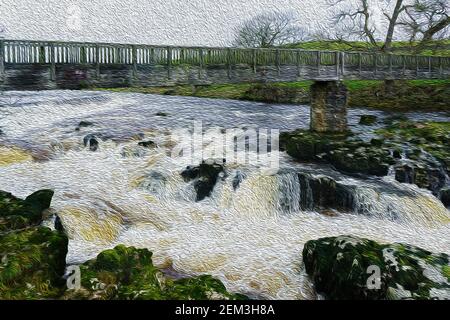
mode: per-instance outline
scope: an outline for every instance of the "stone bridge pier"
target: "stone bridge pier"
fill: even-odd
[[[347,131],[347,109],[348,91],[344,84],[340,81],[315,81],[311,88],[311,121],[310,127],[312,131],[323,133],[337,133]]]

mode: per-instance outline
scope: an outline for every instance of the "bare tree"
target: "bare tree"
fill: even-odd
[[[358,40],[367,41],[374,48],[384,51],[390,51],[395,32],[398,25],[400,16],[405,11],[408,6],[404,4],[404,0],[391,0],[379,1],[376,8],[374,2],[369,0],[359,0],[350,2],[343,0],[328,0],[329,4],[334,7],[338,7],[339,11],[333,18],[335,24],[340,27],[340,32],[337,33],[337,38],[343,40],[347,38],[354,40]],[[378,28],[379,23],[376,13],[376,9],[380,10],[385,20],[387,28],[383,36],[383,30]]]
[[[298,42],[304,39],[305,31],[297,25],[295,17],[292,13],[271,12],[258,15],[242,23],[236,30],[236,34],[235,45],[245,47],[261,47],[265,48],[283,45],[290,43]]]
[[[415,0],[413,4],[406,9],[406,16],[401,23],[405,32],[409,35],[409,39],[411,43],[419,43],[413,47],[417,51],[422,51],[433,39],[442,39],[449,36],[450,26],[450,2],[447,0]]]
[[[350,40],[355,40],[366,41],[373,48],[381,51],[388,52],[392,50],[392,44],[395,38],[408,37],[411,43],[419,41],[419,45],[415,46],[418,50],[422,50],[431,40],[435,39],[439,36],[445,35],[450,24],[449,12],[450,0],[357,0],[352,2],[345,0],[328,0],[330,6],[338,7],[338,13],[332,18],[338,29],[333,38],[341,41]],[[399,37],[398,32],[400,28],[403,33]]]

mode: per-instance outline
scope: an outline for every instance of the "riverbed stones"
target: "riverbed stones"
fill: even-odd
[[[371,300],[386,299],[390,300],[409,299],[450,299],[450,289],[449,256],[445,254],[438,254],[427,251],[420,248],[404,244],[380,244],[371,240],[350,236],[339,236],[308,241],[305,245],[303,251],[303,259],[307,273],[314,282],[317,292],[332,300],[342,300],[355,299]]]

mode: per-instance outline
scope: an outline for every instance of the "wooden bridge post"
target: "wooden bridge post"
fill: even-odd
[[[392,53],[389,53],[389,72],[390,76],[392,76],[393,68],[393,57]]]
[[[341,52],[337,51],[335,53],[335,70],[337,79],[339,79],[340,73],[340,62],[339,64],[340,58],[340,53]]]
[[[431,78],[432,78],[432,60],[430,55],[428,58],[428,77]]]
[[[319,51],[316,52],[317,66],[317,75],[320,76],[321,72],[320,68],[321,66],[321,52]]]
[[[51,81],[56,81],[56,74],[55,49],[54,44],[52,43],[49,48],[50,60],[51,66],[50,70],[51,76],[50,75]]]
[[[316,81],[311,87],[311,115],[310,130],[317,132],[328,132],[332,133],[343,132],[347,131],[347,90],[344,84],[340,81]]]
[[[204,58],[203,49],[200,48],[199,51],[199,74],[198,76],[200,80],[202,76],[202,72],[204,63]]]
[[[439,78],[441,78],[443,74],[442,58],[443,57],[439,57]]]
[[[420,76],[419,75],[419,58],[416,54],[415,58],[416,70],[416,77]]]
[[[0,40],[0,77],[3,81],[3,77],[5,73],[5,69],[4,67],[5,61],[4,48],[5,50],[4,41]]]
[[[296,56],[297,72],[297,76],[300,77],[301,75],[301,59],[300,52],[302,51],[298,50],[296,52]]]
[[[374,75],[377,76],[378,70],[378,55],[376,52],[374,55]]]
[[[358,68],[359,76],[363,75],[362,74],[362,54],[360,53],[358,53]]]
[[[171,47],[167,47],[167,67],[168,79],[170,80],[172,76],[171,68],[172,62],[172,51]]]
[[[229,47],[227,50],[226,61],[227,59],[227,73],[228,79],[231,79],[231,50]]]
[[[276,55],[276,59],[275,57],[276,63],[277,74],[279,77],[280,73],[280,50],[278,49],[277,48],[275,53]]]
[[[406,56],[404,55],[402,55],[402,59],[403,67],[402,72],[404,77],[406,74]]]
[[[257,70],[256,71],[257,67],[257,52],[256,50],[258,49],[252,49],[252,61],[253,69],[253,73],[256,74]]]
[[[341,76],[344,77],[345,75],[345,52],[341,52],[340,57],[341,55]]]
[[[45,64],[46,62],[45,50],[45,46],[43,45],[42,44],[39,48],[39,63],[41,63]]]
[[[96,75],[97,81],[100,77],[100,47],[97,43],[95,50],[96,62]]]
[[[82,45],[80,48],[80,62],[81,64],[85,64],[87,62],[86,51],[86,47]]]
[[[132,75],[133,73],[133,78],[136,78],[137,76],[137,49],[135,45],[133,45],[132,48],[132,60],[133,70]]]

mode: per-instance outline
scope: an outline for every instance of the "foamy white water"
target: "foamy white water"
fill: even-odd
[[[169,157],[171,145],[162,139],[174,128],[188,126],[191,119],[200,119],[211,125],[280,128],[287,131],[308,124],[308,107],[269,105],[217,100],[130,94],[55,91],[44,92],[11,93],[16,103],[2,108],[0,144],[17,146],[51,157],[46,161],[27,161],[0,167],[0,189],[23,197],[39,189],[48,188],[56,190],[51,210],[59,215],[70,237],[67,263],[81,263],[93,257],[103,250],[121,244],[149,248],[154,254],[155,264],[187,275],[210,274],[221,279],[229,290],[259,297],[274,299],[313,299],[316,295],[302,269],[302,249],[306,241],[323,237],[349,234],[386,242],[405,242],[435,252],[450,252],[450,213],[431,193],[411,185],[401,184],[390,179],[358,179],[345,176],[325,166],[302,165],[293,163],[287,155],[282,155],[280,172],[267,176],[252,166],[226,166],[226,177],[219,180],[211,197],[196,203],[193,185],[182,180],[180,173],[185,167]],[[301,190],[298,180],[298,172],[319,176],[328,176],[354,189],[354,211],[340,213],[335,217],[301,210],[299,205]],[[132,155],[138,142],[131,138],[139,133],[157,142],[159,147],[155,149],[139,149],[140,156]],[[104,137],[97,152],[91,152],[83,146],[83,137],[91,132]],[[82,120],[94,121],[94,126],[75,131],[75,126]],[[243,178],[237,189],[233,188],[233,179],[239,170]],[[168,117],[155,116],[158,111],[168,112]],[[354,123],[353,117],[363,111],[353,110],[350,121]]]

